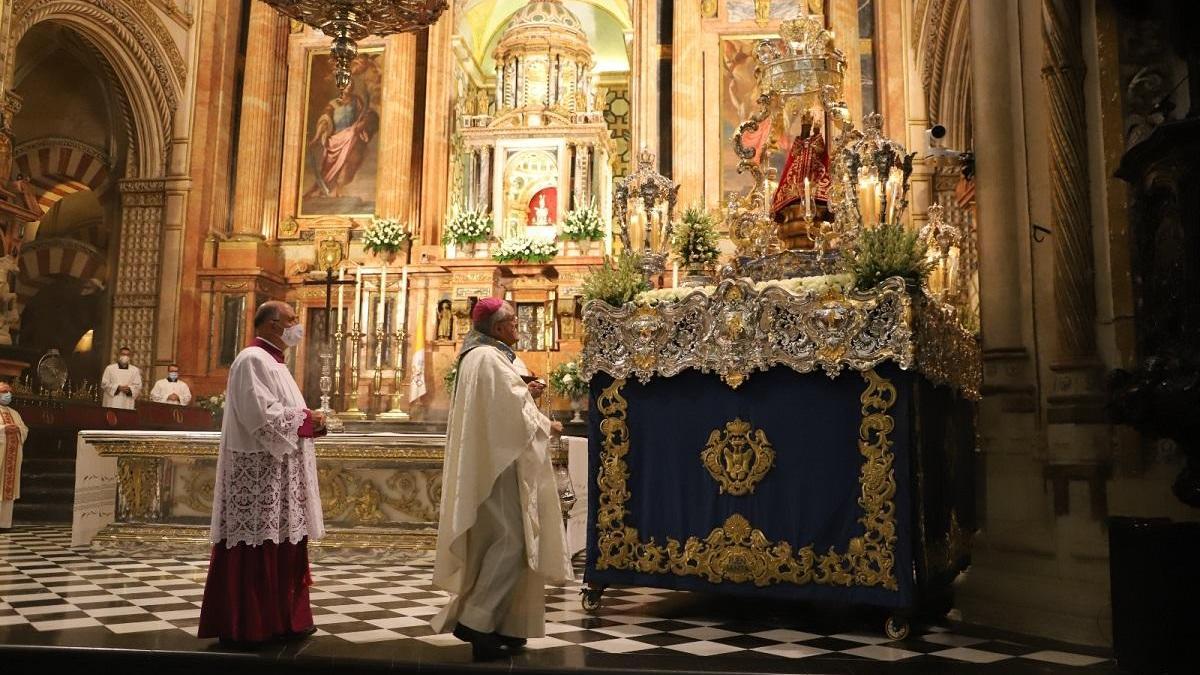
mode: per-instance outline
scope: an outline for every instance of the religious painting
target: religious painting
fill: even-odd
[[[738,36],[722,39],[720,43],[720,110],[719,117],[721,145],[720,150],[720,189],[723,202],[731,194],[745,194],[752,186],[753,182],[749,172],[739,174],[737,170],[739,160],[733,150],[731,141],[739,125],[757,110],[758,86],[755,70],[757,63],[755,48],[764,36]],[[763,124],[757,132],[742,136],[745,145],[761,148],[767,139],[768,125]],[[787,148],[781,148],[770,157],[770,165],[775,168],[778,176],[782,170]]]
[[[803,15],[802,7],[806,1],[788,0],[726,0],[728,22],[757,21],[761,26],[771,21],[781,21],[795,19]],[[817,5],[816,13],[821,12],[820,3],[807,2],[811,5]]]
[[[330,215],[369,216],[375,212],[379,147],[378,137],[383,76],[383,49],[362,49],[351,64],[351,84],[340,93],[334,84],[333,59],[328,51],[314,51],[309,54],[306,82],[304,128],[298,211],[299,216],[326,216]]]

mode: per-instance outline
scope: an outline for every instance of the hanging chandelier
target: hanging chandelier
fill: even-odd
[[[357,54],[357,41],[371,35],[385,35],[415,31],[432,25],[447,8],[447,0],[261,0],[282,14],[321,31],[332,38],[331,53],[335,61],[334,77],[337,88],[343,90],[349,86],[351,79],[350,64]]]

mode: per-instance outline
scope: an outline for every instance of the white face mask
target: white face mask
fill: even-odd
[[[7,406],[12,403],[13,396],[11,392],[6,392],[0,395],[0,405]]]
[[[121,355],[118,359],[118,363],[123,366],[127,366],[130,362],[130,356]]]
[[[179,376],[178,372],[168,372],[167,377],[168,381],[174,382],[178,380]]]
[[[304,334],[304,329],[302,324],[296,324],[286,328],[283,332],[281,337],[284,343],[289,347],[295,347],[303,340]]]

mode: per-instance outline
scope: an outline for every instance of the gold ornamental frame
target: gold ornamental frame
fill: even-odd
[[[627,419],[628,403],[621,393],[626,379],[617,379],[597,397],[602,442],[597,480],[599,499],[597,514],[597,570],[614,569],[645,573],[700,577],[712,583],[752,583],[758,587],[779,584],[878,587],[894,591],[899,589],[895,568],[897,533],[895,495],[897,489],[890,435],[896,424],[889,412],[896,402],[896,387],[871,369],[860,372],[867,386],[860,396],[861,412],[858,446],[863,462],[859,476],[862,535],[852,538],[843,552],[831,546],[822,554],[809,544],[794,550],[788,541],[771,542],[762,531],[754,528],[744,516],[734,513],[702,539],[692,535],[683,543],[669,536],[663,546],[651,538],[643,543],[637,528],[626,523],[630,470],[625,458],[631,449]]]

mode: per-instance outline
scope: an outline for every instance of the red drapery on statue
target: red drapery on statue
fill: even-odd
[[[815,129],[808,135],[797,136],[791,146],[788,157],[772,202],[772,215],[777,214],[785,208],[804,199],[805,177],[809,180],[809,189],[814,206],[818,203],[826,204],[828,200],[828,191],[831,184],[829,173],[829,159],[823,135],[819,129]]]
[[[304,634],[315,626],[308,595],[311,584],[306,538],[298,544],[289,542],[278,544],[268,541],[259,546],[250,546],[242,543],[227,549],[224,540],[214,544],[204,594],[198,633],[199,638],[219,637],[223,640],[242,643],[252,643]]]

